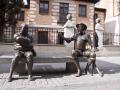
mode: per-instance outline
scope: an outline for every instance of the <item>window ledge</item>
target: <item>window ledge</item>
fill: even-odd
[[[65,24],[67,22],[65,21],[58,20],[57,23],[60,24]]]

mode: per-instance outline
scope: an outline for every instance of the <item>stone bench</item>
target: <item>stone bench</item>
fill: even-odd
[[[39,56],[33,58],[34,60],[33,59],[34,63],[37,63],[72,63],[73,61],[71,56],[58,56],[60,57],[56,56],[49,56],[45,57],[47,56],[41,57],[37,57]],[[10,64],[12,60],[12,58],[15,56],[11,55],[1,55],[0,58],[0,64]],[[16,70],[15,71],[20,74],[24,74],[26,72],[25,63],[22,62],[21,64],[20,62]],[[72,70],[70,71],[71,66],[70,68],[70,66],[67,66],[67,64],[66,65],[66,71],[70,72],[74,72],[73,71],[73,65],[71,64],[70,65],[72,65]],[[82,62],[86,62],[87,60],[85,58],[79,57],[79,61]]]
[[[34,57],[33,60],[34,58],[34,63],[60,63],[69,62],[73,62],[73,60],[70,60],[73,58],[70,56],[64,56],[60,57],[56,56],[58,57],[54,56],[50,56],[48,57]],[[11,63],[12,59],[14,56],[10,55],[1,55],[0,58],[0,64],[7,64]],[[81,57],[79,57],[79,61],[81,62],[85,62],[86,61],[85,58]]]

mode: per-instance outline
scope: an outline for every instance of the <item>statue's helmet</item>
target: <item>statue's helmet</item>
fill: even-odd
[[[78,25],[77,23],[76,28],[79,28],[80,31],[83,31],[87,29],[87,28],[86,24],[82,23],[79,24]]]
[[[22,25],[20,32],[22,35],[28,35],[28,24],[23,24],[25,25]]]

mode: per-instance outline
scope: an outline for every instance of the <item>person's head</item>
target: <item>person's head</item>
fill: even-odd
[[[80,32],[82,34],[84,34],[87,28],[87,26],[83,23],[79,23],[81,24],[77,24],[76,27],[79,33]]]
[[[25,36],[26,35],[28,35],[28,24],[24,24],[26,25],[22,25],[22,27],[20,33]]]
[[[101,22],[100,18],[97,18],[96,21],[96,23],[100,23]]]

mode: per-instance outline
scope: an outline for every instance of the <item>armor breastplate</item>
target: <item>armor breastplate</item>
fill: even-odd
[[[78,49],[85,50],[86,44],[86,39],[87,41],[86,36],[87,35],[79,35],[76,42],[76,48]]]
[[[28,51],[30,51],[33,47],[31,38],[28,36],[26,36],[24,37],[19,34],[14,34],[16,35],[15,40],[16,44],[15,45],[15,50]]]

